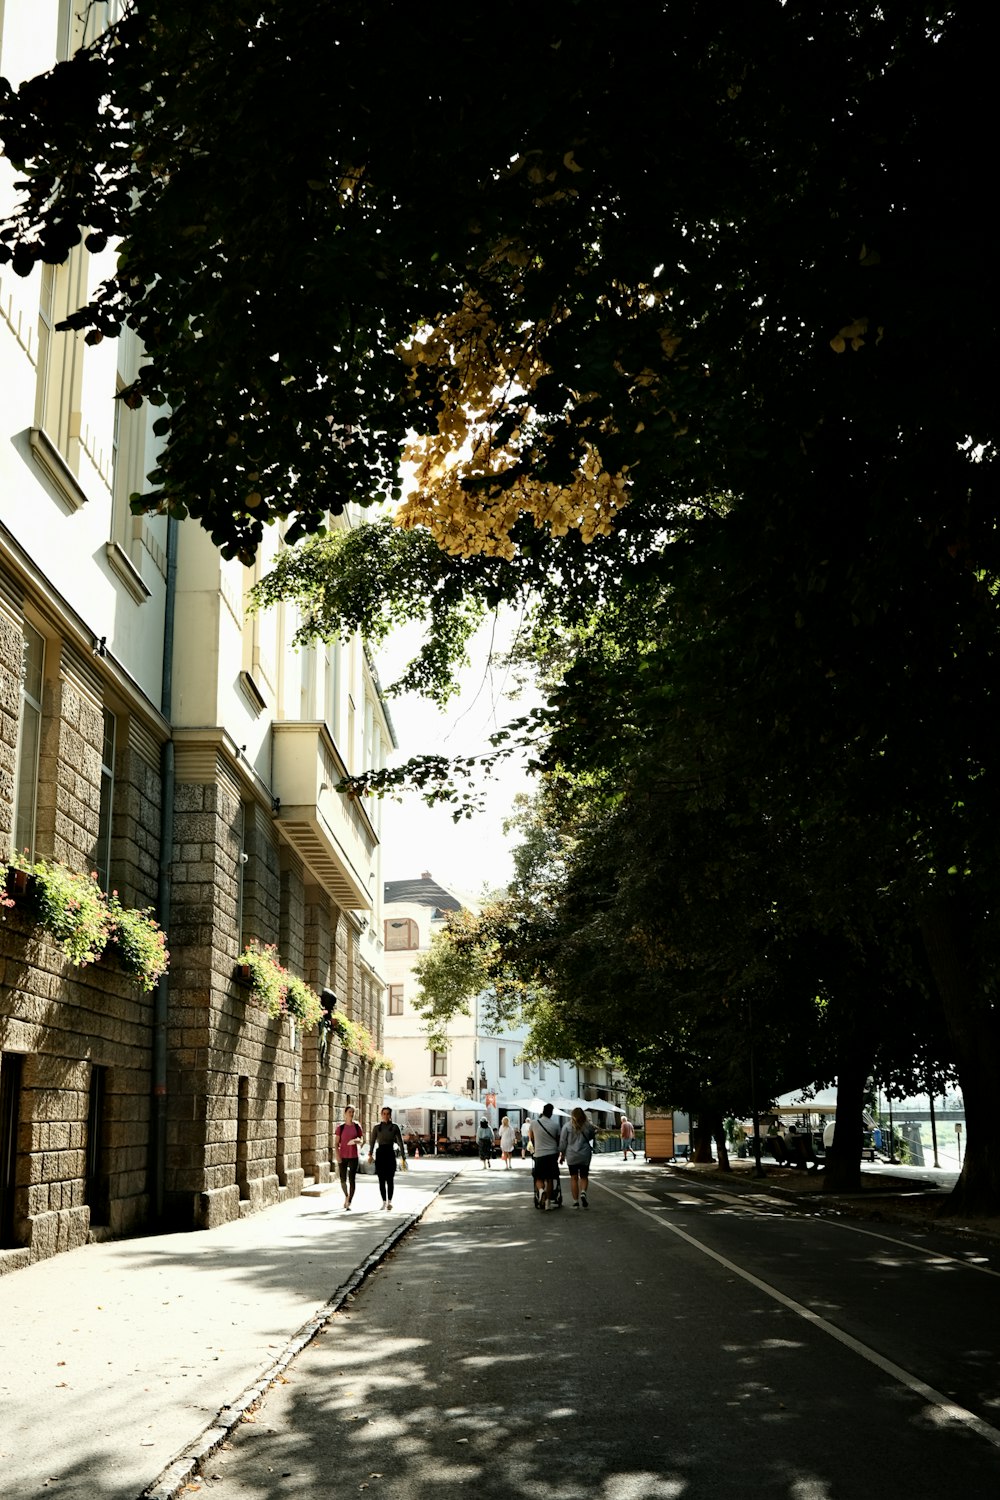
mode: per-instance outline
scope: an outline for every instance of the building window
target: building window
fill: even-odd
[[[84,338],[80,331],[58,331],[57,326],[72,310],[86,303],[89,253],[76,246],[61,266],[43,266],[40,288],[37,379],[35,413],[35,427],[42,430],[70,473],[66,498],[73,506],[86,497],[78,491],[81,444]],[[56,482],[67,483],[57,464],[51,476]]]
[[[502,1078],[506,1078],[506,1050],[503,1046],[498,1049],[498,1077]]]
[[[14,806],[14,849],[26,853],[30,861],[34,859],[39,758],[41,734],[44,657],[44,640],[38,632],[25,622],[22,655],[20,709]]]
[[[565,1065],[563,1061],[559,1061],[559,1079],[560,1083],[565,1082]]]
[[[105,890],[111,890],[110,866],[111,862],[111,833],[113,804],[116,725],[114,715],[105,709],[103,715],[103,734],[98,842],[95,854],[94,865],[100,883]]]
[[[539,1082],[545,1081],[545,1065],[544,1061],[539,1061],[538,1068],[538,1076]]]
[[[431,1071],[433,1077],[447,1077],[447,1052],[442,1051],[432,1050],[432,1064]]]
[[[530,1063],[525,1059],[522,1063],[522,1074],[524,1080],[530,1080]]]
[[[401,1016],[403,1013],[403,984],[389,984],[388,1013],[391,1016]]]
[[[410,918],[390,918],[385,920],[384,927],[385,941],[384,945],[386,951],[416,950],[419,946],[419,934],[416,921]]]
[[[141,523],[131,514],[130,495],[145,488],[145,413],[126,406],[121,393],[130,387],[136,376],[141,362],[139,341],[135,333],[124,329],[119,342],[119,362],[116,381],[116,397],[114,401],[110,481],[112,497],[111,541],[122,549],[135,568],[138,564],[133,542],[141,533]]]

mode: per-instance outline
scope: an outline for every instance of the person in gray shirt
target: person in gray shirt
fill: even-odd
[[[569,1171],[574,1208],[589,1208],[587,1193],[589,1182],[589,1171],[595,1137],[594,1126],[587,1121],[583,1108],[575,1107],[568,1122],[562,1128],[559,1145],[560,1154],[559,1159],[567,1165]]]

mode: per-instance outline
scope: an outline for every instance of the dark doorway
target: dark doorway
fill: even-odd
[[[15,1201],[18,1127],[19,1123],[23,1061],[22,1054],[4,1053],[0,1055],[0,1247],[13,1247],[17,1242],[15,1236]]]
[[[107,1226],[110,1221],[110,1194],[106,1137],[107,1124],[106,1113],[107,1068],[92,1065],[90,1078],[86,1141],[86,1175],[85,1200],[90,1209],[90,1221],[92,1226]]]

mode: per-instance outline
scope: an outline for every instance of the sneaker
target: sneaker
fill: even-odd
[[[580,1197],[580,1201],[584,1209],[588,1208],[588,1200],[586,1192],[581,1191]]]
[[[574,1209],[579,1209],[580,1205],[578,1201],[574,1200],[573,1205]]]
[[[386,1203],[386,1208],[388,1211],[392,1211],[393,1206],[391,1201]]]

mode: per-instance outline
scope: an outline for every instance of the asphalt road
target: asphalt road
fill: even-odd
[[[534,1212],[524,1172],[462,1173],[322,1334],[300,1355],[251,1421],[207,1467],[203,1485],[233,1500],[360,1495],[400,1500],[764,1500],[924,1500],[995,1500],[1000,1493],[1000,1273],[980,1245],[797,1211],[769,1195],[724,1195],[647,1168],[596,1163],[589,1211]]]

